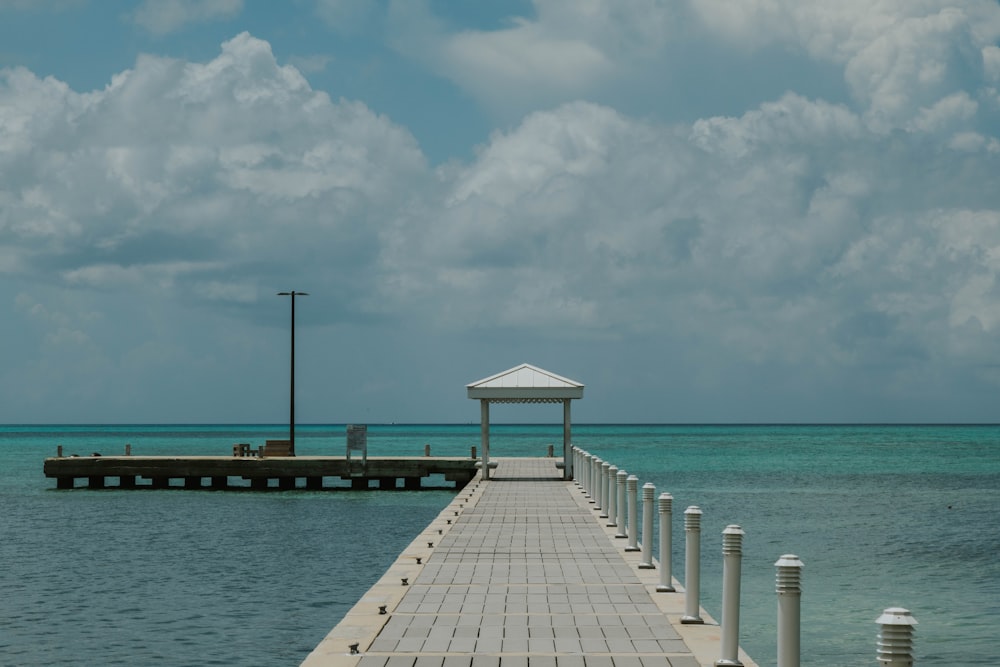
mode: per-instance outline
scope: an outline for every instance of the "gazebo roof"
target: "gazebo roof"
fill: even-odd
[[[584,385],[580,383],[525,363],[502,372],[467,385],[469,399],[485,399],[490,402],[503,403],[556,403],[568,399],[578,399],[583,397]]]

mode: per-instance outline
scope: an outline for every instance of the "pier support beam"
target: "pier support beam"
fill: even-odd
[[[572,480],[574,476],[573,460],[571,454],[571,402],[568,398],[563,400],[563,451],[564,467],[563,471],[565,480]]]
[[[481,399],[481,444],[483,452],[482,459],[482,478],[487,481],[490,477],[489,460],[489,428],[490,414],[489,401],[486,399]]]
[[[127,489],[134,489],[136,486],[136,475],[124,475],[119,477],[119,484],[120,488]]]
[[[323,487],[323,477],[306,477],[306,490],[321,490]]]

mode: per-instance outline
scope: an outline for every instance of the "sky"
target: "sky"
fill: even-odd
[[[587,385],[573,409],[574,422],[716,423],[998,422],[1000,413],[1000,8],[998,0],[287,0],[0,0],[0,423],[282,423],[288,419],[291,300],[277,291],[308,291],[295,301],[296,420],[305,423],[477,423],[480,407],[466,397],[466,384],[526,362]],[[493,406],[497,422],[560,422],[558,406]]]

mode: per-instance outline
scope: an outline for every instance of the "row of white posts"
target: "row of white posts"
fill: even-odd
[[[638,478],[575,446],[572,451],[576,482],[593,502],[601,517],[608,519],[607,527],[617,527],[616,538],[628,539],[625,551],[641,551],[640,568],[655,569],[652,550],[655,485],[647,482],[642,487],[643,519],[641,547],[638,540]],[[780,556],[776,563],[776,591],[778,598],[777,667],[800,667],[800,610],[802,562],[793,553]],[[721,625],[721,655],[715,666],[741,666],[738,656],[740,586],[743,530],[739,525],[731,524],[723,532],[723,585]],[[880,666],[913,667],[912,634],[916,621],[907,609],[892,607],[885,610],[876,622],[880,627],[877,644],[877,661]],[[685,613],[680,620],[685,624],[700,624],[700,529],[702,509],[691,505],[684,512],[686,544],[685,575]],[[675,592],[671,574],[672,532],[672,495],[662,492],[658,499],[660,572],[657,592]]]

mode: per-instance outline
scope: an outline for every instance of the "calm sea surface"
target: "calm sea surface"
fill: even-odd
[[[230,454],[232,443],[284,437],[281,426],[90,426],[0,426],[0,665],[297,665],[452,497],[452,491],[226,493],[205,491],[60,491],[42,473],[42,462],[62,444],[67,454],[120,454],[130,442],[134,454]],[[702,426],[574,425],[574,443],[674,495],[673,575],[684,580],[683,509],[692,504],[702,507],[702,605],[718,619],[721,593],[721,531],[732,522],[745,528],[740,642],[761,665],[775,665],[776,604],[773,563],[785,552],[803,559],[802,664],[836,667],[875,665],[876,618],[886,606],[904,606],[917,618],[917,665],[957,667],[980,664],[995,653],[1000,618],[1000,426]],[[478,425],[369,426],[369,455],[422,455],[426,443],[435,455],[467,455],[480,436]],[[561,445],[561,425],[493,426],[492,456],[543,455],[548,444]],[[296,431],[299,454],[344,454],[345,426],[298,426]]]

